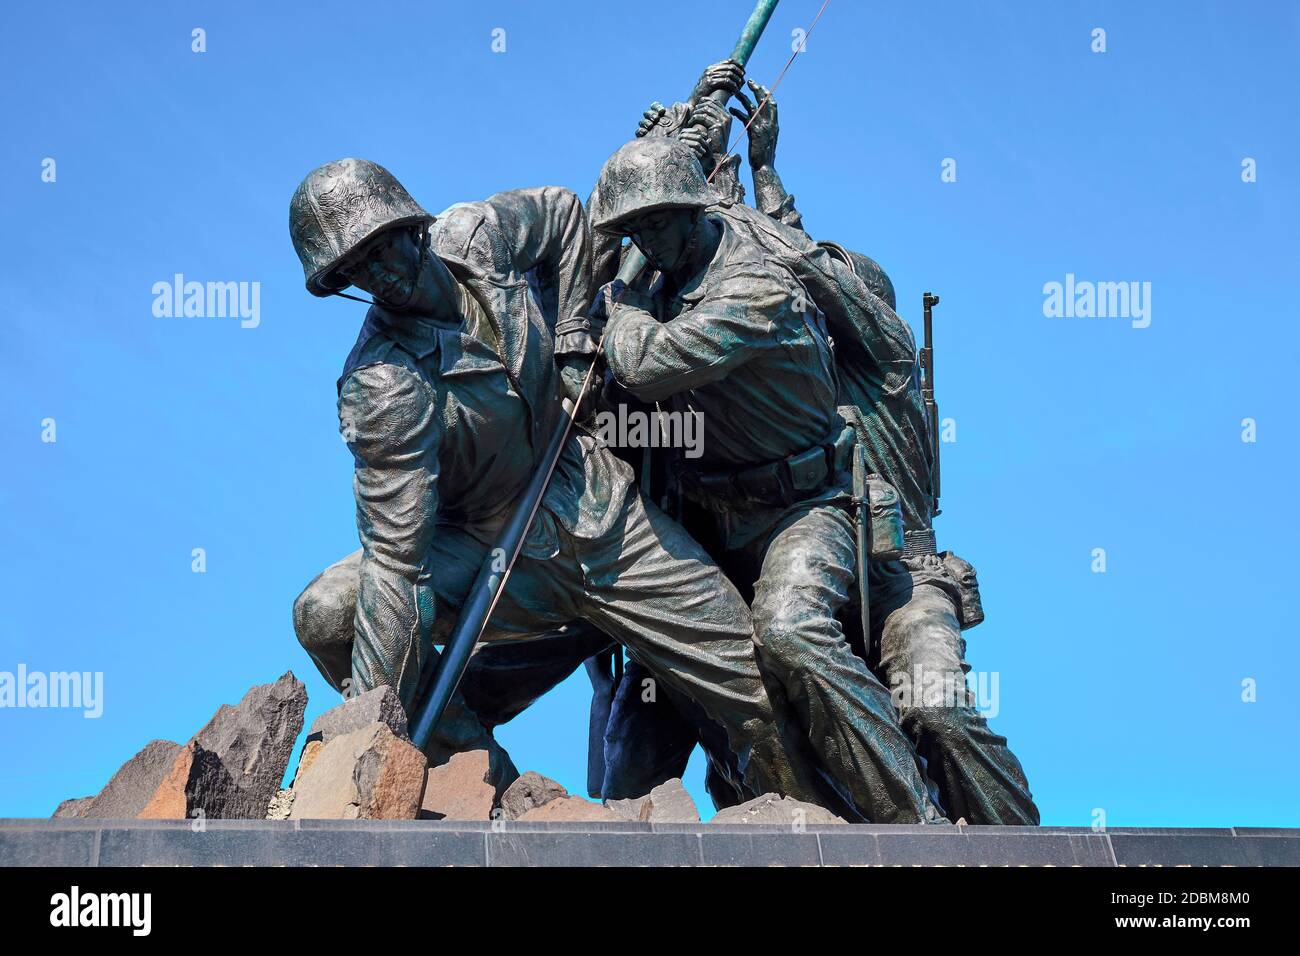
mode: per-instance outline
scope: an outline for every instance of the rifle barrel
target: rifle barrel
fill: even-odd
[[[563,413],[541,459],[542,464],[532,476],[496,541],[496,546],[484,559],[460,613],[455,627],[436,663],[431,684],[410,725],[411,740],[420,750],[424,748],[463,676],[476,645],[496,603],[497,595],[505,587],[506,579],[534,517],[571,427],[571,419]],[[501,556],[506,556],[509,561],[502,570]]]
[[[932,456],[931,478],[932,518],[941,513],[939,506],[941,491],[939,416],[935,394],[932,309],[939,301],[939,297],[927,291],[923,294],[924,340],[921,365],[923,370],[922,395],[924,400],[930,432],[930,440]]]

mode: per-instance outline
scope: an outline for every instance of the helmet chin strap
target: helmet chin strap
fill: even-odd
[[[336,296],[358,302],[364,304],[383,307],[381,303],[374,299],[366,299],[336,290],[331,290],[330,295]]]
[[[421,225],[419,241],[420,253],[416,271],[417,279],[413,281],[407,297],[401,304],[391,303],[374,298],[366,299],[336,290],[331,290],[330,294],[361,303],[382,308],[401,310],[414,299],[419,275],[423,272],[425,263],[429,254],[430,244],[430,235],[427,223]]]

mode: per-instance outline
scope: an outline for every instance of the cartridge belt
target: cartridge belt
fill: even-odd
[[[846,427],[834,441],[817,445],[785,458],[739,470],[717,471],[682,469],[680,475],[684,489],[688,494],[716,499],[734,499],[742,497],[756,503],[770,505],[789,505],[805,499],[826,487],[836,475],[848,468],[855,435],[852,427]]]

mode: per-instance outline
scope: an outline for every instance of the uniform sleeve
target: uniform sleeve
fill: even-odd
[[[342,385],[339,401],[340,430],[355,459],[354,483],[358,530],[363,546],[355,624],[356,636],[353,651],[353,677],[363,691],[385,683],[395,688],[408,710],[413,700],[422,664],[430,649],[435,603],[426,561],[438,507],[437,477],[438,417],[426,385],[409,367],[380,363],[354,371]]]
[[[835,279],[843,315],[852,326],[854,334],[837,340],[837,348],[854,350],[874,366],[885,390],[893,392],[906,388],[915,370],[916,356],[915,340],[910,327],[888,304],[867,287],[846,264],[827,255],[827,267]]]
[[[605,350],[608,368],[619,383],[643,401],[656,401],[682,391],[719,381],[755,356],[778,345],[778,330],[791,324],[798,291],[787,287],[771,272],[755,268],[737,268],[724,277],[696,307],[663,324],[644,311],[622,304],[606,325]]]
[[[801,215],[795,206],[795,197],[787,192],[774,166],[764,166],[752,169],[755,192],[755,206],[764,214],[786,225],[806,233]]]
[[[844,263],[821,250],[809,250],[805,253],[832,274],[835,281],[833,292],[840,300],[838,311],[851,323],[853,334],[837,338],[837,347],[858,351],[861,357],[872,364],[885,389],[890,392],[906,387],[913,370],[915,358],[915,340],[910,328],[885,301],[878,296]],[[803,233],[811,241],[792,195],[787,192],[773,165],[753,169],[756,207],[765,215]]]
[[[587,315],[592,289],[592,247],[586,214],[576,194],[562,187],[548,186],[497,193],[485,201],[494,216],[505,246],[510,268],[518,274],[534,273],[546,315],[555,317],[555,354],[595,354],[596,345]]]

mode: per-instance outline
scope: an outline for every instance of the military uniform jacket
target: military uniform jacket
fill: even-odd
[[[825,316],[833,341],[838,383],[838,401],[866,448],[871,467],[899,491],[907,530],[924,530],[931,527],[932,500],[930,496],[932,456],[915,340],[909,325],[844,263],[800,229],[773,219],[749,207],[737,204],[715,207],[715,214],[723,217],[739,231],[791,267]]]
[[[652,289],[660,315],[652,315],[627,305],[618,306],[604,333],[607,365],[619,383],[643,401],[666,401],[675,410],[698,412],[704,420],[702,468],[732,470],[779,460],[835,438],[843,426],[836,411],[836,383],[829,343],[819,312],[795,276],[786,266],[740,234],[728,220],[716,218],[723,232],[711,262],[675,292]]]
[[[462,324],[455,327],[371,307],[339,382],[339,426],[355,458],[354,487],[363,554],[356,623],[359,638],[380,645],[428,639],[434,611],[429,545],[441,528],[454,524],[488,545],[535,469],[563,409],[555,350],[585,351],[589,336],[583,316],[589,282],[589,251],[579,249],[587,274],[555,280],[568,242],[586,243],[585,221],[576,237],[572,218],[583,214],[577,198],[563,189],[548,188],[508,192],[448,209],[433,226],[432,249],[459,281]],[[525,551],[536,558],[555,553],[555,522],[577,537],[603,535],[617,517],[633,479],[629,468],[589,437],[576,431],[566,444]],[[555,309],[547,309],[548,285]]]

